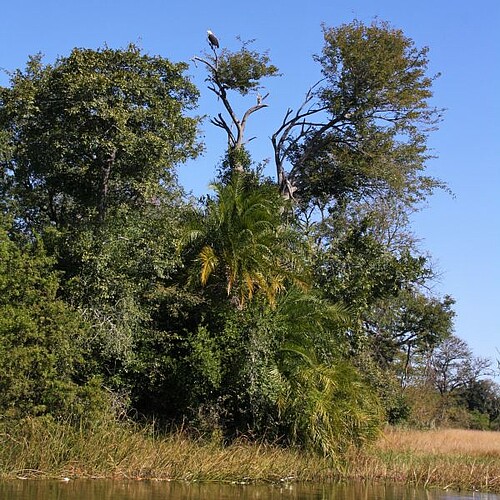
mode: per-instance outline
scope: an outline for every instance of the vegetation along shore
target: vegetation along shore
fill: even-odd
[[[467,491],[500,492],[500,433],[458,429],[420,431],[396,429],[387,429],[373,445],[366,449],[352,449],[339,461],[302,450],[241,438],[225,446],[217,441],[191,437],[181,430],[160,437],[152,427],[138,429],[130,425],[109,423],[93,430],[78,429],[73,425],[56,424],[34,419],[8,432],[2,429],[1,437],[3,445],[0,451],[0,479],[64,479],[75,480],[84,478],[107,479],[213,481],[242,483],[261,482],[332,481],[350,480],[376,482],[390,482],[435,488]]]
[[[499,452],[482,444],[483,437],[498,444],[500,423],[500,390],[491,378],[493,361],[476,357],[454,331],[454,298],[432,291],[438,273],[411,227],[411,217],[436,190],[448,190],[445,182],[427,174],[429,136],[443,117],[433,102],[433,84],[438,75],[428,74],[429,52],[390,24],[377,20],[369,24],[354,21],[334,27],[323,26],[324,44],[315,60],[324,77],[294,98],[270,134],[268,163],[254,149],[245,125],[262,114],[272,99],[263,83],[282,76],[268,53],[255,50],[252,42],[239,41],[236,47],[219,46],[214,34],[193,61],[206,74],[200,91],[187,73],[190,64],[144,53],[139,47],[78,49],[47,64],[39,54],[29,58],[25,68],[10,73],[10,84],[0,89],[0,471],[3,477],[100,477],[238,481],[324,480],[349,478],[399,481],[466,489],[499,490]],[[205,111],[197,108],[201,91],[212,94],[219,111],[209,120],[228,141],[217,165],[206,165],[202,130]],[[178,181],[178,166],[193,161],[214,172],[214,182],[205,196],[195,200]],[[416,430],[462,428],[458,431]]]

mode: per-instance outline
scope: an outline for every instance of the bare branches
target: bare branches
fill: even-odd
[[[228,143],[230,147],[234,148],[236,144],[237,140],[234,135],[230,127],[227,123],[222,114],[220,112],[215,118],[211,118],[210,121],[212,124],[226,131],[228,138]]]
[[[286,113],[281,125],[271,137],[273,148],[278,181],[281,191],[287,198],[293,198],[293,194],[296,189],[291,183],[289,179],[291,173],[287,175],[284,168],[284,163],[289,154],[300,142],[304,138],[313,133],[313,137],[319,137],[332,127],[340,120],[337,116],[325,123],[321,121],[312,121],[308,118],[317,115],[327,110],[328,106],[319,103],[314,101],[317,95],[316,90],[323,80],[320,80],[309,89],[302,103],[295,113],[289,107]],[[306,150],[304,160],[310,156],[311,152]],[[311,144],[315,144],[313,140]]]
[[[239,145],[243,145],[243,137],[245,128],[247,121],[251,114],[252,114],[259,110],[268,106],[267,104],[263,102],[269,95],[269,92],[264,96],[259,95],[261,94],[257,94],[257,104],[251,107],[245,112],[241,121],[238,128],[239,133],[239,137],[238,137],[240,141]]]
[[[229,122],[220,112],[217,117],[211,118],[210,122],[225,131],[228,139],[228,148],[229,152],[237,150],[242,148],[246,142],[249,142],[252,138],[246,141],[244,136],[247,123],[250,116],[254,113],[268,106],[264,101],[269,95],[269,93],[263,96],[257,92],[256,104],[247,109],[240,120],[230,101],[227,92],[231,88],[228,82],[226,82],[220,72],[219,63],[219,58],[214,48],[212,47],[215,56],[207,58],[194,57],[192,61],[204,63],[208,71],[207,81],[209,82],[208,89],[214,93],[222,102],[226,111],[230,118]],[[237,170],[242,170],[242,165],[237,162],[233,167]]]

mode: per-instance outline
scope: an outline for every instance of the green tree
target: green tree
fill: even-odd
[[[334,28],[324,28],[325,43],[322,54],[315,59],[322,65],[324,79],[310,89],[304,102],[294,114],[290,108],[272,140],[275,151],[277,174],[282,191],[298,197],[303,205],[325,206],[341,202],[345,199],[355,199],[388,190],[421,194],[438,185],[437,181],[421,174],[428,156],[426,144],[427,134],[440,118],[439,111],[429,105],[433,78],[426,75],[428,48],[420,49],[400,31],[382,22],[374,22],[370,25],[356,21]],[[285,171],[285,161],[291,162],[291,170]]]
[[[175,166],[200,152],[197,136],[198,119],[187,116],[195,107],[198,93],[184,73],[187,67],[184,63],[175,64],[162,57],[146,55],[131,44],[125,49],[74,49],[68,57],[61,57],[52,65],[43,65],[40,57],[30,58],[26,70],[13,73],[10,87],[0,89],[0,126],[3,142],[0,157],[5,208],[13,214],[18,225],[26,232],[39,231],[49,253],[55,257],[57,269],[63,271],[60,293],[65,300],[78,308],[93,329],[89,353],[105,377],[109,387],[137,395],[134,383],[144,389],[147,370],[154,372],[153,354],[147,356],[141,349],[151,345],[150,339],[164,329],[175,303],[173,277],[180,262],[176,253],[176,235],[180,229],[184,202],[176,181]]]
[[[332,304],[315,293],[305,293],[295,289],[280,301],[278,322],[282,325],[283,332],[276,356],[276,370],[282,384],[276,396],[282,431],[289,441],[332,457],[337,457],[352,445],[359,446],[374,439],[378,434],[382,420],[382,408],[375,391],[363,379],[360,373],[349,359],[349,344],[348,333],[352,323],[349,311],[339,304]]]
[[[256,184],[249,175],[236,172],[228,183],[215,185],[216,197],[208,200],[206,214],[186,235],[186,256],[194,259],[194,281],[204,286],[211,301],[223,300],[226,294],[226,313],[222,316],[206,318],[202,337],[197,333],[194,371],[200,373],[201,365],[211,369],[196,384],[206,388],[211,397],[199,395],[198,405],[205,419],[220,426],[231,435],[250,429],[255,433],[277,438],[283,433],[293,442],[330,455],[336,454],[348,445],[374,436],[379,428],[380,415],[376,397],[361,380],[354,367],[340,358],[347,353],[345,311],[305,292],[302,268],[296,268],[295,261],[302,256],[304,267],[307,257],[303,243],[292,233],[286,234],[282,208],[284,201],[274,186]],[[218,348],[209,342],[214,338]]]
[[[215,199],[208,198],[205,214],[191,225],[184,239],[191,244],[195,243],[197,249],[194,264],[195,276],[199,283],[217,294],[223,289],[231,302],[240,309],[257,294],[263,295],[271,306],[275,305],[277,295],[293,282],[307,287],[305,268],[301,262],[301,242],[296,232],[284,222],[282,215],[284,209],[283,202],[273,185],[255,183],[252,174],[235,172],[228,184],[214,183]]]
[[[40,273],[55,280],[51,263],[61,272],[61,288],[54,284],[47,304],[56,303],[70,319],[89,322],[93,334],[75,345],[68,367],[58,372],[40,362],[33,378],[78,391],[94,373],[100,373],[109,388],[129,399],[142,414],[189,423],[230,436],[242,433],[300,445],[332,456],[375,437],[381,425],[383,404],[388,419],[396,420],[407,410],[394,378],[398,368],[410,378],[410,361],[450,333],[452,300],[426,296],[422,289],[434,275],[408,228],[411,213],[426,196],[442,183],[424,174],[427,134],[439,119],[439,111],[429,106],[433,78],[427,76],[427,49],[417,49],[412,41],[385,23],[352,23],[324,30],[325,46],[318,60],[325,78],[312,87],[295,113],[290,109],[272,139],[278,182],[264,181],[253,170],[246,127],[251,115],[267,106],[260,82],[278,71],[267,55],[250,50],[248,42],[235,52],[224,48],[194,59],[206,68],[208,85],[224,108],[211,122],[226,132],[228,143],[215,191],[198,205],[186,205],[175,179],[175,165],[198,154],[197,119],[186,116],[196,104],[197,91],[183,74],[187,66],[142,54],[138,48],[78,50],[46,67],[38,56],[29,60],[26,70],[13,73],[10,87],[0,89],[0,150],[2,209],[11,213],[26,242],[25,253],[35,249],[38,231],[53,261],[40,261]],[[36,318],[49,316],[38,302],[15,321],[47,336],[36,342],[48,352],[67,352],[70,337],[38,327]],[[14,342],[10,320],[4,320],[3,357]],[[256,103],[238,114],[235,99],[243,98],[255,93]],[[7,395],[18,382],[5,371]],[[14,289],[23,279],[20,271],[6,285]],[[53,392],[35,405],[43,413]],[[23,347],[32,341],[17,335]],[[68,303],[80,311],[73,317]]]
[[[186,358],[191,376],[185,379],[190,390],[191,415],[198,428],[211,431],[216,428],[226,437],[231,438],[242,433],[270,440],[303,447],[336,458],[351,445],[360,445],[374,439],[378,434],[382,420],[382,410],[376,394],[364,381],[357,369],[346,359],[347,345],[348,312],[339,306],[333,306],[319,297],[297,288],[292,288],[277,298],[276,306],[272,308],[263,300],[253,299],[243,310],[231,309],[224,315],[222,322],[210,321],[192,337],[192,353]]]
[[[466,406],[473,416],[487,416],[487,426],[498,431],[500,424],[500,388],[498,384],[489,379],[477,379],[470,382],[464,387],[459,390],[458,398],[460,403]],[[481,418],[475,419],[477,424],[481,423]],[[477,428],[482,428],[478,424]]]
[[[455,301],[446,295],[442,300],[427,296],[420,292],[403,290],[396,298],[380,301],[372,308],[366,321],[366,329],[372,339],[371,346],[374,351],[374,355],[383,363],[393,363],[400,357],[401,363],[399,375],[403,386],[407,381],[410,375],[412,356],[415,352],[428,352],[439,345],[452,334],[454,313],[451,308]]]
[[[69,57],[62,57],[53,65],[43,65],[40,56],[30,58],[26,70],[13,73],[10,87],[0,89],[0,129],[6,140],[5,154],[1,156],[4,186],[8,184],[8,194],[25,226],[39,230],[50,224],[60,227],[79,224],[83,220],[91,219],[101,224],[109,210],[124,205],[137,208],[157,201],[175,179],[174,166],[200,152],[196,140],[198,120],[184,115],[196,105],[197,91],[183,74],[187,66],[182,63],[175,64],[161,57],[144,55],[137,47],[131,45],[124,49],[74,49]]]
[[[322,54],[316,58],[323,68],[324,79],[312,87],[295,113],[290,107],[272,139],[278,186],[285,198],[293,198],[296,202],[293,206],[310,245],[314,287],[333,304],[342,302],[348,306],[354,321],[349,330],[350,353],[359,356],[368,354],[374,370],[364,378],[387,394],[384,378],[391,379],[391,393],[384,396],[399,408],[386,408],[388,414],[406,413],[405,406],[393,365],[402,363],[401,372],[406,373],[414,349],[435,344],[451,332],[452,298],[437,299],[422,292],[433,276],[428,259],[421,254],[409,229],[410,215],[433,190],[445,185],[423,173],[428,156],[427,136],[440,119],[440,111],[429,105],[434,77],[427,76],[427,48],[420,49],[400,31],[380,21],[367,25],[356,21],[336,28],[324,28],[325,44]],[[219,91],[223,80],[217,81],[217,53],[214,49],[214,56],[208,65],[210,86],[228,109],[227,95]],[[220,116],[212,122],[230,134],[228,123]],[[250,74],[250,63],[245,74]],[[205,263],[216,261],[206,258]]]
[[[279,405],[285,422],[289,422],[288,436],[291,441],[328,456],[338,457],[352,445],[361,446],[372,441],[379,435],[382,419],[382,409],[375,393],[363,381],[356,369],[350,363],[338,361],[335,365],[318,364],[313,356],[295,348],[287,350],[298,355],[302,362],[296,361],[285,370],[287,392]]]
[[[58,268],[64,271],[64,281],[61,288],[62,296],[80,310],[94,330],[92,346],[94,355],[109,378],[110,386],[129,386],[132,373],[138,369],[136,376],[142,379],[146,374],[141,372],[154,369],[149,363],[144,365],[138,359],[149,359],[154,367],[154,353],[161,355],[155,350],[149,354],[141,352],[148,342],[166,328],[182,328],[177,320],[169,316],[177,317],[183,309],[181,302],[189,299],[177,283],[181,263],[176,251],[176,243],[182,228],[182,213],[184,209],[181,200],[174,196],[169,200],[164,196],[161,204],[147,206],[139,210],[112,210],[97,232],[93,224],[81,225],[78,231],[71,229],[46,234],[46,239],[59,255]]]

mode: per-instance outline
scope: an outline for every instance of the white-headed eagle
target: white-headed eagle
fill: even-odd
[[[217,38],[213,33],[212,31],[208,30],[207,31],[208,41],[212,48],[219,48],[219,42]]]

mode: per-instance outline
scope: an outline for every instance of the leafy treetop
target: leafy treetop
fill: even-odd
[[[43,66],[40,56],[30,58],[26,70],[14,72],[10,88],[0,88],[0,129],[6,137],[8,154],[0,160],[11,189],[10,195],[21,203],[21,215],[29,225],[34,224],[39,227],[48,222],[65,225],[87,217],[94,217],[103,222],[109,207],[124,205],[140,205],[159,197],[166,186],[172,185],[174,165],[198,154],[200,150],[197,140],[197,119],[185,116],[185,112],[194,108],[198,94],[195,88],[182,74],[188,66],[183,63],[175,64],[162,57],[143,55],[138,47],[131,45],[124,50],[102,49],[74,49],[69,57],[60,58],[54,65]]]

